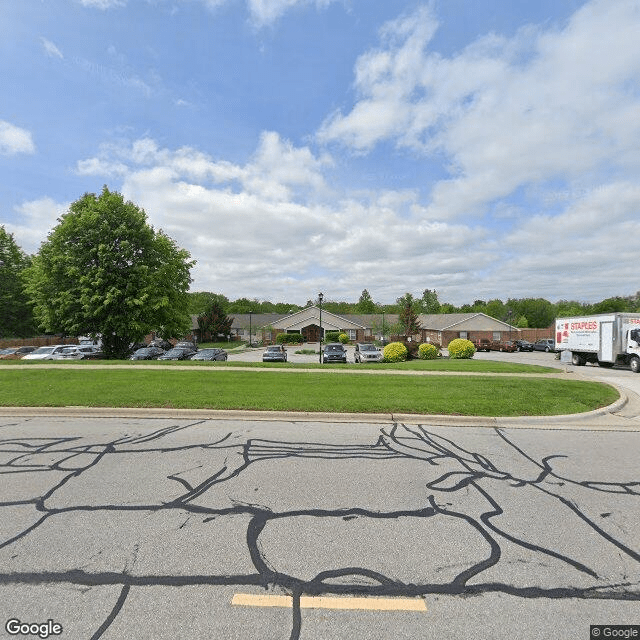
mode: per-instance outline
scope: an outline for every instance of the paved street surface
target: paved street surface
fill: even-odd
[[[0,609],[4,638],[6,621],[61,624],[64,639],[260,639],[519,638],[588,639],[590,624],[639,624],[640,618],[640,507],[639,436],[636,431],[596,431],[483,428],[394,423],[384,424],[110,418],[0,417]]]

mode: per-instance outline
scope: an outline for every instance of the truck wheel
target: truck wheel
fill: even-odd
[[[635,356],[631,358],[630,363],[630,367],[633,373],[640,373],[640,359],[636,356]]]
[[[585,365],[586,361],[584,357],[579,354],[573,352],[572,357],[572,364],[575,366],[581,366]]]

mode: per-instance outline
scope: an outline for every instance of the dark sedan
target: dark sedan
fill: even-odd
[[[134,352],[130,358],[132,360],[155,360],[164,353],[164,350],[158,347],[146,347],[138,349]]]
[[[227,352],[225,350],[217,348],[206,348],[202,349],[195,354],[190,357],[191,360],[214,361],[226,361],[228,356]]]
[[[196,352],[192,348],[188,347],[179,347],[177,346],[162,354],[158,358],[158,360],[186,360],[191,358]]]
[[[286,348],[282,345],[272,345],[267,347],[263,353],[262,360],[264,362],[287,362],[287,353]]]
[[[339,343],[331,343],[326,345],[325,345],[322,356],[322,361],[325,363],[334,362],[338,362],[347,363],[347,353],[345,348],[343,344]]]
[[[533,349],[533,344],[526,340],[524,340],[520,339],[522,340],[517,340],[515,341],[517,349],[517,351],[526,351],[531,352],[535,349]]]
[[[5,349],[0,352],[0,359],[21,359],[23,356],[36,350],[37,347],[33,346],[23,346],[21,347],[14,347]]]

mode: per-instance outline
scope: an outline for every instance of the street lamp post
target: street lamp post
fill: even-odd
[[[322,331],[322,307],[323,295],[321,292],[318,294],[319,308],[319,325],[320,329],[319,336],[319,362],[322,363],[322,336],[323,338]]]
[[[383,344],[384,347],[385,337],[385,324],[384,319],[385,313],[386,312],[382,311],[382,339],[381,341]]]
[[[252,311],[249,311],[250,324],[249,341],[249,347],[252,347]]]

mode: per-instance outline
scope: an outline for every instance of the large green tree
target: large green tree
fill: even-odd
[[[441,307],[436,290],[425,289],[419,302],[422,313],[427,314],[436,314],[440,313]]]
[[[7,233],[4,227],[0,225],[0,338],[9,337],[26,337],[34,335],[34,327],[33,316],[24,287],[23,277],[24,272],[30,261],[15,241],[12,234]]]
[[[186,250],[179,248],[171,238],[149,225],[145,211],[105,186],[100,196],[88,193],[71,205],[69,211],[61,217],[27,270],[28,291],[32,300],[37,321],[49,332],[71,335],[101,336],[104,350],[108,357],[125,358],[131,343],[139,341],[153,330],[165,337],[182,337],[190,328],[188,309],[188,288],[191,281],[190,270],[194,263]]]

